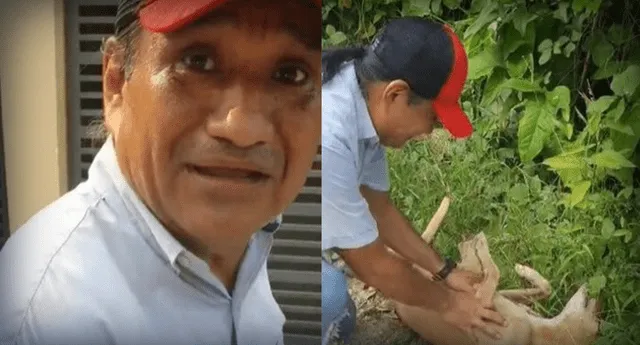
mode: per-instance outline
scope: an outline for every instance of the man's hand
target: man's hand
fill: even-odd
[[[471,293],[475,293],[474,285],[480,283],[482,280],[483,276],[472,272],[457,268],[452,270],[445,280],[446,285],[450,288],[456,291],[463,292]]]
[[[492,307],[484,307],[481,303],[479,299],[475,297],[473,293],[463,292],[456,291],[452,289],[447,289],[447,303],[444,304],[442,314],[444,321],[466,333],[469,334],[473,328],[478,328],[494,339],[501,339],[501,334],[499,328],[501,326],[506,326],[506,320],[496,311]]]

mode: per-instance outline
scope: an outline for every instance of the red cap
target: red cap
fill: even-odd
[[[473,133],[473,128],[467,116],[462,109],[459,103],[460,99],[468,73],[468,59],[463,45],[457,36],[448,25],[444,25],[445,31],[451,40],[453,51],[454,59],[449,76],[436,98],[432,102],[433,108],[443,126],[450,132],[453,137],[461,139],[469,136]]]
[[[215,8],[229,1],[230,0],[148,0],[140,10],[139,15],[141,26],[150,31],[157,32],[169,32],[177,30],[205,15]],[[313,1],[320,9],[322,0],[313,0]]]

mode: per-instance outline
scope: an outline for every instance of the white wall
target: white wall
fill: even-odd
[[[57,198],[67,190],[66,124],[64,6],[62,0],[0,0],[0,77],[7,191],[8,196],[9,226],[12,233],[37,211]]]

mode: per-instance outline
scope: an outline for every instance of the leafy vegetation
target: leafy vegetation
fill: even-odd
[[[640,173],[637,167],[640,163],[640,19],[640,2],[632,0],[607,1],[597,0],[536,1],[518,0],[325,0],[323,4],[324,47],[367,43],[388,19],[403,16],[424,16],[451,24],[464,42],[470,62],[468,82],[463,97],[463,107],[472,119],[477,132],[467,141],[452,141],[441,134],[426,142],[414,142],[401,151],[389,151],[394,199],[419,229],[423,229],[445,193],[450,192],[454,199],[436,245],[448,254],[456,255],[455,244],[463,234],[486,231],[494,256],[504,275],[503,282],[505,289],[522,285],[512,270],[514,263],[526,263],[534,267],[550,280],[555,290],[551,299],[536,307],[547,315],[558,313],[580,283],[587,282],[593,295],[598,295],[602,303],[604,324],[599,344],[640,344],[640,211]]]

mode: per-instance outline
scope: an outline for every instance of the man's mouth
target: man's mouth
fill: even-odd
[[[251,182],[262,182],[270,177],[260,171],[242,168],[215,167],[211,167],[194,165],[190,165],[186,167],[188,171],[209,178],[233,180],[243,180]]]

